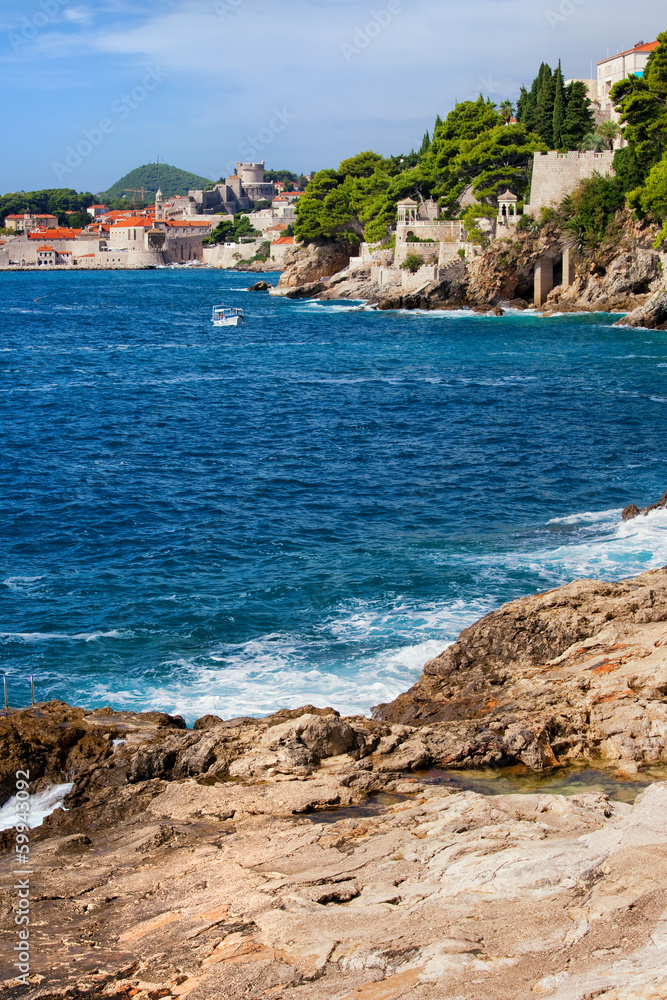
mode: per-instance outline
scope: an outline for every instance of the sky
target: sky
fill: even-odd
[[[565,77],[589,77],[597,61],[667,29],[667,14],[656,0],[481,0],[290,0],[67,0],[2,0],[0,11],[0,108],[3,140],[0,155],[0,193],[62,186],[95,193],[106,189],[132,168],[159,159],[213,180],[231,173],[236,160],[266,161],[267,167],[305,172],[338,165],[342,159],[369,148],[385,155],[405,153],[420,145],[424,133],[458,101],[484,94],[493,100],[516,99],[521,84],[530,85],[543,59],[555,67],[560,57]]]

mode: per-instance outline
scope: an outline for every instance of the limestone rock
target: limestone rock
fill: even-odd
[[[310,245],[306,246],[295,246],[294,250],[285,260],[285,267],[278,284],[278,289],[294,289],[317,282],[322,278],[334,275],[348,265],[353,249],[346,244],[334,244],[323,246]]]
[[[667,570],[662,569],[614,584],[582,580],[540,595],[511,602],[463,631],[454,645],[426,664],[420,681],[389,705],[379,706],[374,712],[381,721],[431,727],[428,735],[423,737],[431,761],[450,767],[495,765],[521,761],[536,770],[553,767],[565,760],[597,754],[639,766],[667,760],[667,738],[665,731],[667,680]]]
[[[616,325],[622,326],[641,327],[649,329],[667,330],[667,291],[662,287],[646,302],[620,319]]]

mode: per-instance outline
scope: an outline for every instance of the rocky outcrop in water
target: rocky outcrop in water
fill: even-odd
[[[285,256],[283,272],[279,280],[278,289],[292,289],[318,282],[322,278],[336,274],[346,267],[353,252],[352,248],[343,243],[321,246],[311,245],[305,246],[297,245]]]
[[[667,291],[663,286],[644,304],[633,310],[618,321],[617,325],[662,330],[667,330]]]
[[[488,766],[519,760],[535,769],[550,767],[574,758],[599,755],[631,771],[644,764],[667,760],[667,568],[614,584],[581,580],[547,593],[511,602],[463,631],[456,642],[428,664],[416,685],[389,705],[379,706],[375,715],[384,721],[419,726],[431,758],[443,766]]]
[[[382,309],[437,309],[468,308],[490,312],[497,307],[518,302],[519,309],[532,304],[535,266],[539,257],[548,256],[558,264],[567,245],[574,250],[574,237],[551,223],[536,232],[520,232],[496,240],[477,257],[448,267],[442,277],[414,293],[402,293],[399,270],[393,284],[382,286],[370,282],[370,272],[347,271],[348,256],[342,255],[339,272],[305,266],[315,248],[296,250],[295,264],[287,269],[279,284],[290,288],[292,297],[329,299],[342,298],[363,298]],[[599,247],[593,258],[589,253],[576,255],[574,283],[566,287],[559,283],[550,294],[543,308],[544,313],[584,311],[625,312],[629,314],[623,321],[630,325],[663,329],[667,323],[667,308],[663,276],[667,255],[654,249],[655,227],[627,218],[620,219],[615,237]],[[332,281],[319,282],[319,277],[333,275]],[[328,253],[335,253],[336,248],[326,248]]]
[[[631,504],[622,511],[622,520],[625,521],[631,520],[641,515],[646,516],[653,511],[667,508],[667,492],[665,492],[661,498],[655,503],[645,508],[638,508],[635,504]]]

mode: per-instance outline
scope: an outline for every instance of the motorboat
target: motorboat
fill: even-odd
[[[212,322],[214,326],[237,326],[243,324],[245,321],[243,309],[239,308],[225,306],[221,304],[213,307],[212,316]]]

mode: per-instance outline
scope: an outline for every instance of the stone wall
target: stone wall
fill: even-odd
[[[394,264],[399,267],[404,263],[408,254],[415,254],[421,257],[424,261],[437,263],[439,258],[441,245],[439,242],[427,243],[417,242],[405,243],[397,241],[395,251]]]
[[[168,263],[175,263],[193,260],[203,260],[202,234],[195,235],[168,237],[166,243],[164,250],[165,258]]]
[[[555,207],[585,179],[590,178],[596,173],[606,176],[614,174],[613,166],[614,150],[597,153],[592,151],[581,153],[574,151],[563,153],[552,151],[545,153],[534,153],[534,159],[530,203],[525,206],[524,212],[534,214],[544,207]]]
[[[248,260],[256,255],[261,246],[265,241],[261,239],[250,243],[237,244],[233,243],[227,243],[215,246],[203,248],[203,262],[215,267],[233,269],[240,260]]]
[[[463,235],[463,224],[457,220],[452,221],[430,222],[420,221],[396,225],[396,243],[403,242],[407,239],[407,235],[411,233],[420,240],[434,239],[438,241],[459,241]]]

